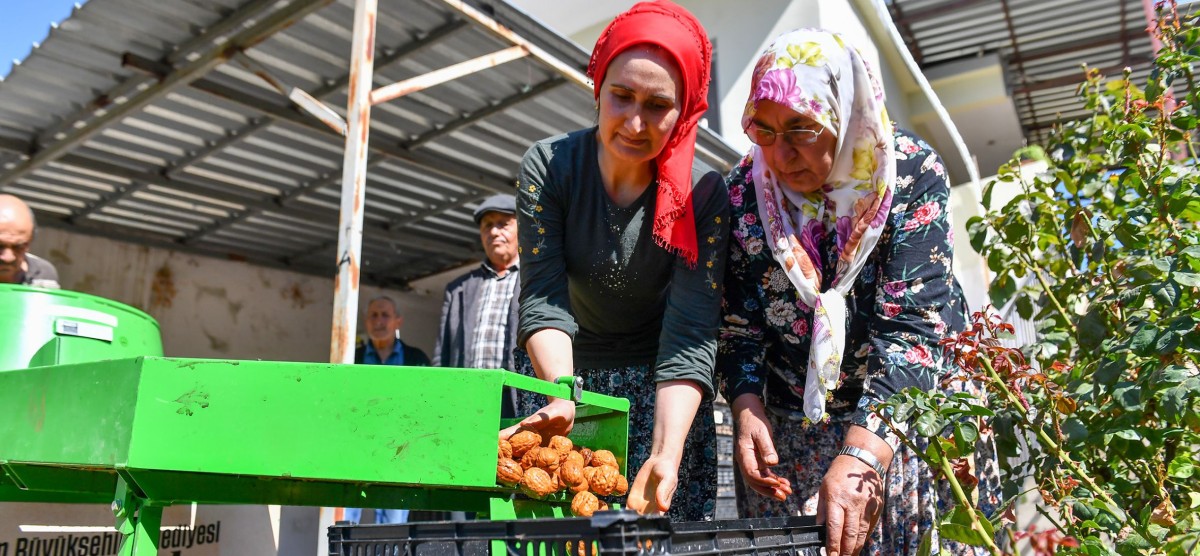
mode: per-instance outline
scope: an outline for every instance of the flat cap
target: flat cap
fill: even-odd
[[[474,221],[478,225],[487,212],[498,212],[513,215],[516,213],[515,200],[515,196],[508,194],[497,194],[483,200],[474,211]]]

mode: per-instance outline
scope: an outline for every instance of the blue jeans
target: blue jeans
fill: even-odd
[[[387,510],[381,509],[375,509],[375,524],[401,524],[407,522],[409,510],[391,509]],[[344,519],[356,524],[361,522],[361,508],[344,508]]]

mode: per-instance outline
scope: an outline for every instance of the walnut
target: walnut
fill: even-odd
[[[609,511],[610,507],[608,503],[602,500],[599,503],[599,507],[597,511]]]
[[[594,467],[610,466],[620,468],[613,453],[607,450],[599,450],[594,452],[593,456],[589,464]]]
[[[559,468],[559,472],[565,485],[569,486],[578,484],[586,480],[583,473],[583,467],[579,462],[568,459],[566,462],[561,464]]]
[[[560,466],[564,464],[569,461],[576,461],[581,468],[587,465],[581,453],[578,451],[573,450],[568,453],[560,462]]]
[[[522,458],[531,448],[540,446],[542,441],[541,435],[531,430],[522,430],[511,436],[508,440],[512,448],[512,458]]]
[[[589,484],[585,479],[576,484],[571,484],[566,487],[571,491],[569,492],[575,493],[587,491],[591,488]]]
[[[538,447],[534,447],[524,453],[520,460],[521,467],[526,470],[536,466],[537,451],[541,449]]]
[[[520,484],[521,489],[528,497],[539,499],[544,498],[557,491],[557,485],[546,471],[540,468],[534,467],[526,470]]]
[[[513,487],[520,483],[524,474],[524,470],[519,463],[510,458],[503,457],[498,459],[497,470],[497,482],[504,486]]]
[[[503,439],[500,439],[498,445],[498,456],[501,458],[513,458],[513,451],[511,443],[507,440]]]
[[[567,454],[571,453],[574,446],[571,440],[564,436],[556,436],[551,437],[548,447],[554,450],[559,454],[560,458],[565,458]]]
[[[578,451],[583,458],[585,467],[586,466],[590,465],[591,461],[595,452],[587,448],[582,448]]]
[[[546,447],[531,449],[526,455],[533,454],[533,466],[541,468],[552,474],[558,470],[559,466],[559,455],[557,451],[552,448]]]
[[[617,483],[612,493],[617,496],[624,496],[628,491],[629,486],[626,477],[618,474],[617,479]]]
[[[588,481],[592,491],[598,495],[603,496],[607,496],[613,493],[617,485],[620,474],[616,467],[607,465],[602,467],[597,467],[592,477]]]
[[[571,510],[574,515],[581,517],[591,517],[600,506],[600,501],[594,494],[585,491],[577,493],[573,498],[571,505]]]
[[[590,483],[593,478],[597,468],[593,467],[585,467],[583,470],[584,477],[586,481]]]

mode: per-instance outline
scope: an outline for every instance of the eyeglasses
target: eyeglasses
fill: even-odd
[[[744,130],[754,144],[765,147],[773,145],[778,137],[782,135],[786,143],[791,146],[805,146],[814,144],[825,128],[814,129],[798,128],[791,129],[781,132],[762,127],[752,121]]]

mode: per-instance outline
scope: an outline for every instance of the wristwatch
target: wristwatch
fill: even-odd
[[[856,458],[874,469],[881,479],[886,476],[886,471],[880,461],[869,451],[852,446],[843,446],[837,455],[847,455]]]

